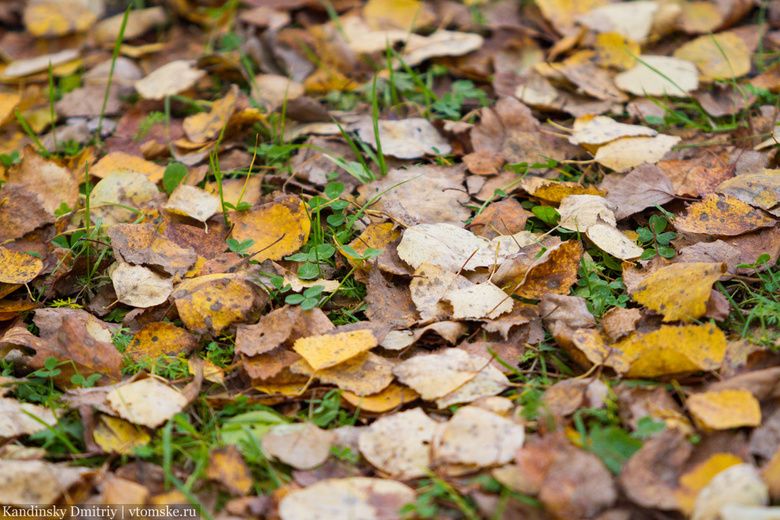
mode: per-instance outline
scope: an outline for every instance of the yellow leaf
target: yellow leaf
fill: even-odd
[[[690,205],[687,209],[687,214],[683,217],[678,217],[673,224],[681,232],[714,235],[725,235],[729,236],[740,235],[764,227],[773,227],[777,221],[764,213],[733,197],[710,194],[701,201]]]
[[[713,324],[705,325],[663,326],[657,330],[646,334],[634,334],[614,344],[608,344],[605,336],[598,331],[590,329],[582,329],[573,334],[572,341],[577,350],[572,349],[575,360],[582,363],[586,360],[594,364],[603,364],[628,377],[654,377],[718,369],[723,360],[727,345],[724,333]]]
[[[424,26],[432,20],[432,13],[426,10],[426,5],[418,0],[368,0],[363,9],[363,17],[373,30],[384,30],[391,28],[411,31],[416,27]]]
[[[235,445],[228,445],[216,449],[210,453],[208,468],[206,474],[207,478],[218,482],[227,488],[230,493],[234,495],[246,495],[253,489],[253,482],[251,473],[246,463],[238,449]]]
[[[311,226],[305,203],[298,197],[290,195],[284,195],[270,203],[264,204],[250,211],[234,213],[231,218],[235,226],[232,233],[233,238],[241,242],[251,239],[255,242],[245,251],[257,254],[252,258],[259,262],[267,259],[278,260],[297,251],[308,239]]]
[[[596,40],[595,49],[597,53],[596,59],[601,66],[608,67],[613,67],[618,69],[625,70],[632,68],[636,62],[636,56],[640,55],[641,50],[639,44],[627,38],[616,32],[608,32],[597,35]]]
[[[526,192],[535,197],[550,202],[560,202],[566,197],[570,195],[603,195],[603,193],[593,186],[583,186],[577,183],[562,181],[553,181],[534,176],[529,176],[520,181],[520,185]]]
[[[10,284],[24,284],[33,280],[43,269],[43,263],[40,258],[31,255],[0,247],[0,282]]]
[[[679,480],[679,487],[675,493],[680,507],[684,514],[689,515],[692,513],[696,499],[700,491],[709,484],[713,477],[728,467],[744,462],[740,458],[730,453],[715,453],[705,461],[697,465],[692,469],[682,475]]]
[[[244,320],[254,305],[254,295],[251,289],[239,281],[235,281],[223,276],[219,278],[209,279],[203,283],[197,279],[192,280],[193,284],[182,284],[173,295],[178,313],[188,330],[201,334],[209,332],[217,334],[233,323]]]
[[[417,399],[420,395],[410,388],[393,383],[380,392],[374,394],[362,396],[350,391],[343,391],[341,395],[345,401],[365,412],[374,413],[381,413],[396,409]]]
[[[2,92],[0,95],[0,126],[12,117],[14,111],[18,106],[21,100],[21,96],[15,93]]]
[[[702,80],[712,80],[738,78],[750,72],[751,66],[751,51],[742,39],[734,33],[726,32],[713,35],[705,35],[688,42],[673,53],[675,58],[692,61],[696,64],[702,75]]]
[[[204,379],[210,382],[224,385],[225,377],[225,370],[207,359],[204,359],[197,356],[191,356],[188,360],[188,369],[191,375],[197,375],[199,365],[202,370]]]
[[[513,294],[525,298],[537,299],[547,293],[562,294],[567,294],[576,281],[580,262],[583,252],[582,244],[578,241],[572,240],[550,248],[534,262],[518,285],[514,287]]]
[[[681,137],[661,134],[654,137],[633,137],[619,139],[600,147],[594,157],[596,161],[606,167],[618,172],[630,169],[645,163],[654,164],[662,159],[675,145],[681,141]]]
[[[573,31],[575,22],[578,17],[590,11],[595,8],[606,4],[607,2],[603,0],[536,0],[537,5],[546,19],[550,21],[557,29],[565,34]]]
[[[180,353],[188,354],[197,349],[199,342],[197,338],[183,329],[168,322],[156,322],[145,326],[137,333],[124,352],[136,361],[146,358],[154,359],[160,356],[174,356]]]
[[[753,427],[761,425],[761,415],[760,404],[753,394],[746,390],[721,390],[695,394],[688,398],[687,407],[698,425],[707,430],[721,430],[748,426]]]
[[[208,113],[203,112],[195,114],[184,119],[183,128],[189,140],[194,143],[204,143],[216,139],[219,135],[221,131],[235,111],[237,101],[238,89],[237,85],[232,85],[230,89],[225,97],[214,102],[211,109]]]
[[[352,247],[361,255],[367,248],[382,249],[386,247],[389,243],[397,239],[401,236],[400,230],[394,228],[393,223],[371,223],[361,234],[349,244]],[[353,266],[357,264],[357,260],[341,250],[341,252]]]
[[[134,452],[134,448],[147,445],[150,442],[151,438],[145,430],[125,420],[107,415],[101,415],[98,423],[93,433],[94,439],[97,445],[101,447],[106,453],[115,453],[125,455],[132,455]]]
[[[308,376],[315,375],[322,383],[335,385],[343,390],[353,392],[358,395],[365,395],[374,394],[381,391],[389,385],[394,379],[392,371],[394,365],[391,361],[370,352],[363,352],[335,366],[319,370],[315,374],[311,366],[304,360],[300,360],[294,364],[290,368],[293,373],[300,373]]]
[[[645,335],[633,335],[614,346],[618,351],[618,357],[622,356],[630,362],[630,369],[624,374],[628,377],[650,377],[717,369],[723,360],[727,345],[724,333],[714,325],[710,323],[706,325],[692,325],[680,327],[664,326],[657,330]]]
[[[97,20],[97,14],[88,9],[86,3],[75,0],[31,0],[24,11],[23,20],[26,28],[34,37],[52,37],[63,36],[69,33],[87,31]]]
[[[89,174],[100,178],[104,178],[114,171],[135,171],[143,174],[153,183],[157,183],[162,180],[166,168],[138,156],[119,151],[115,151],[110,153],[102,158],[93,166],[89,170]]]
[[[645,278],[632,294],[632,298],[639,303],[664,315],[663,321],[683,321],[690,322],[704,315],[712,290],[712,286],[726,270],[726,263],[695,262],[693,263],[676,263],[660,269]]]
[[[293,349],[305,359],[314,370],[319,370],[337,365],[351,358],[369,350],[377,345],[377,340],[369,329],[361,329],[353,331],[307,337],[296,340]]]

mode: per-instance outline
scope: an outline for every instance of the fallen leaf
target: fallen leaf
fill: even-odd
[[[96,23],[99,13],[91,9],[89,4],[75,0],[30,0],[25,7],[23,15],[23,21],[27,31],[34,36],[49,38],[63,36],[70,33],[86,31]]]
[[[132,340],[128,345],[124,353],[137,362],[145,358],[154,360],[160,356],[175,356],[179,354],[188,354],[198,349],[199,343],[197,338],[185,330],[169,322],[158,322],[147,325],[135,334]]]
[[[381,414],[382,413],[397,409],[416,400],[420,395],[412,389],[394,383],[389,385],[381,391],[374,394],[366,395],[359,395],[353,392],[347,390],[343,391],[341,395],[343,399],[353,406],[364,412]]]
[[[383,479],[362,477],[352,477],[340,479],[325,479],[302,490],[294,491],[284,496],[279,505],[279,515],[282,520],[328,520],[341,517],[357,520],[400,520],[402,516],[398,513],[404,505],[414,501],[415,492],[402,483]]]
[[[546,19],[550,21],[559,32],[565,36],[574,32],[574,25],[579,16],[588,12],[595,8],[606,4],[605,0],[538,0],[537,5]]]
[[[689,515],[693,512],[694,504],[697,496],[702,489],[707,486],[714,476],[729,467],[742,463],[741,459],[730,453],[715,453],[705,461],[697,465],[692,469],[681,475],[679,479],[679,486],[675,493],[680,509],[684,514]]]
[[[316,371],[305,361],[299,361],[290,367],[292,372],[314,377],[326,384],[332,384],[343,390],[352,392],[358,395],[368,395],[383,391],[394,379],[392,371],[394,363],[382,357],[370,352],[365,352],[356,355],[332,367],[320,369]]]
[[[678,430],[667,429],[647,441],[626,463],[618,479],[621,487],[631,501],[643,507],[671,510],[679,508],[675,492],[678,478],[682,471],[683,465],[694,450],[692,445],[685,440],[684,433]]]
[[[532,214],[523,209],[516,199],[512,198],[508,198],[501,201],[491,203],[480,213],[474,217],[468,227],[474,234],[490,240],[498,236],[504,235],[506,236],[515,234],[523,231],[527,220]]]
[[[562,228],[574,231],[585,232],[591,226],[597,223],[599,219],[608,224],[615,225],[616,221],[612,206],[606,198],[593,195],[569,195],[562,199],[558,210],[561,216],[559,224]]]
[[[184,119],[183,123],[183,127],[185,134],[191,143],[206,143],[218,138],[227,123],[236,110],[236,106],[238,94],[238,86],[232,85],[225,97],[217,100],[213,103],[209,112],[200,112]]]
[[[510,293],[525,298],[539,299],[547,293],[566,294],[576,281],[580,262],[583,252],[583,247],[579,241],[568,241],[549,248],[529,266],[522,278],[508,279],[502,279],[502,283],[510,283]]]
[[[152,428],[158,427],[184,409],[188,403],[187,398],[180,392],[154,378],[148,378],[116,387],[107,394],[106,400],[111,409],[122,418],[132,423]]]
[[[281,424],[273,426],[261,439],[261,446],[266,453],[297,469],[310,469],[321,465],[328,458],[333,440],[333,436],[331,431],[321,429],[309,422],[292,424]]]
[[[72,208],[77,207],[78,193],[78,184],[68,169],[58,165],[54,161],[46,159],[34,151],[33,147],[27,146],[24,150],[24,158],[20,163],[8,169],[7,182],[25,186],[37,195],[46,211],[53,216],[63,203]]]
[[[646,334],[634,334],[612,345],[608,345],[598,331],[591,329],[582,329],[574,333],[572,340],[578,351],[594,364],[604,364],[629,377],[655,377],[666,375],[689,373],[699,371],[714,370],[720,367],[726,353],[726,338],[722,331],[710,323],[706,325],[663,326],[657,330]]]
[[[674,58],[690,61],[696,64],[704,81],[726,80],[743,76],[750,72],[751,66],[751,51],[740,37],[730,31],[716,34],[702,36],[683,45],[674,52]]]
[[[546,201],[554,203],[559,203],[566,197],[572,195],[587,195],[600,196],[604,194],[593,186],[583,186],[578,183],[562,181],[553,181],[538,177],[526,177],[520,181],[521,188],[534,197]]]
[[[675,219],[674,225],[679,231],[711,235],[740,235],[764,227],[773,227],[777,221],[771,217],[735,198],[712,194],[705,197],[702,201],[691,204],[686,215]]]
[[[698,88],[699,79],[696,64],[690,61],[671,57],[663,56],[640,55],[637,59],[637,64],[632,68],[615,76],[615,84],[621,89],[637,96],[655,96],[688,97],[690,93]]]
[[[498,395],[509,387],[510,383],[506,376],[491,362],[491,358],[483,357],[469,353],[475,365],[481,362],[481,366],[478,367],[475,377],[467,381],[455,390],[436,400],[437,408],[443,409],[455,404],[468,403],[474,402],[480,399]]]
[[[353,331],[307,337],[296,340],[293,349],[304,358],[315,371],[335,366],[351,358],[369,350],[377,345],[377,339],[369,329],[360,329]]]
[[[726,265],[722,263],[711,263],[698,262],[694,263],[677,263],[662,268],[649,275],[631,294],[633,300],[651,309],[663,314],[665,322],[677,320],[691,322],[704,315],[712,290],[712,286],[726,271]]]
[[[462,184],[465,176],[463,166],[413,166],[408,168],[390,170],[388,174],[377,180],[358,187],[358,204],[365,204],[377,197],[380,198],[370,207],[379,211],[389,211],[392,203],[396,202],[400,204],[409,216],[422,223],[445,223],[459,225],[469,217],[470,211],[465,206],[470,199],[462,190]],[[386,143],[382,140],[383,151]]]
[[[378,138],[381,145],[382,153],[402,159],[414,159],[423,157],[427,155],[445,155],[451,153],[452,147],[438,132],[434,126],[425,118],[410,118],[396,121],[388,120],[378,120]],[[368,119],[357,127],[357,133],[362,141],[377,149],[377,137],[374,131],[373,121]]]
[[[134,455],[136,447],[146,446],[150,442],[151,438],[145,430],[136,425],[122,419],[105,415],[101,415],[93,432],[94,441],[105,453],[114,453],[122,455]]]
[[[513,460],[516,451],[522,447],[524,439],[524,427],[506,418],[484,409],[474,406],[465,406],[458,409],[442,429],[433,448],[435,455],[433,462],[436,465],[452,464],[467,465],[471,469],[505,464]]]
[[[4,201],[0,209],[0,242],[17,239],[43,225],[54,221],[53,216],[48,213],[39,197],[22,185],[6,183],[0,189],[0,201]]]
[[[218,482],[228,490],[231,494],[240,496],[249,494],[252,490],[254,486],[251,472],[240,452],[235,445],[228,445],[216,449],[210,452],[208,467],[206,474],[207,478]]]
[[[499,236],[489,241],[466,230],[450,224],[420,224],[406,229],[398,246],[399,257],[416,269],[424,263],[431,264],[454,273],[458,272],[462,269],[467,271],[500,263],[512,255],[518,252],[519,248],[515,241],[526,246],[534,236],[524,232],[514,235],[515,240],[511,237]]]
[[[252,210],[233,213],[230,218],[234,225],[232,236],[240,242],[251,239],[255,242],[247,248],[244,252],[255,253],[253,259],[259,262],[267,259],[280,260],[284,257],[297,251],[308,239],[311,225],[305,204],[300,198],[290,195],[284,195],[271,202],[260,206]]]
[[[221,211],[222,207],[220,199],[216,196],[197,187],[181,184],[173,192],[164,207],[170,212],[181,215],[185,215],[201,222],[205,222],[210,218]]]
[[[119,223],[132,222],[137,219],[139,211],[153,205],[160,196],[159,192],[155,184],[143,173],[133,170],[113,170],[104,178],[97,183],[90,192],[90,215],[93,220],[102,219],[103,226]]]
[[[722,508],[728,505],[760,506],[769,504],[768,488],[762,480],[757,470],[750,464],[744,463],[728,467],[713,477],[709,484],[701,490],[696,499],[691,516],[692,520],[715,520],[721,516]]]
[[[761,425],[761,412],[758,400],[749,392],[745,390],[719,390],[699,393],[689,396],[686,402],[688,408],[692,416],[701,427],[707,430],[719,430],[749,426],[755,427]]]
[[[172,294],[179,316],[188,330],[201,334],[211,333],[218,334],[231,324],[245,320],[255,306],[255,294],[240,278],[232,279],[223,275],[209,275],[192,279],[180,284]]]
[[[111,245],[117,259],[128,263],[144,265],[160,269],[171,275],[184,275],[195,262],[198,255],[189,248],[183,248],[160,234],[154,224],[115,224],[108,229],[108,235],[111,240]]]
[[[592,145],[602,145],[623,137],[641,137],[639,136],[652,137],[658,135],[657,131],[640,125],[631,125],[617,122],[613,119],[605,116],[584,116],[575,120],[572,135],[568,138],[569,142],[573,144]]]
[[[647,39],[653,25],[654,17],[659,8],[659,3],[652,1],[641,1],[633,4],[617,3],[597,7],[577,17],[578,21],[593,30],[600,33],[611,32],[617,33],[624,37],[642,44]]]
[[[25,284],[32,281],[40,274],[43,269],[43,262],[38,258],[30,254],[22,253],[2,247],[0,247],[0,282],[10,284]]]
[[[424,38],[413,38],[408,39],[401,56],[404,63],[410,67],[417,65],[429,59],[446,56],[463,56],[478,49],[483,45],[484,39],[478,34],[443,30],[439,29]],[[440,150],[441,154],[448,153]]]
[[[47,71],[50,66],[56,69],[57,67],[75,64],[80,65],[80,54],[78,50],[74,49],[67,49],[56,53],[40,55],[30,58],[11,61],[0,73],[0,79],[5,80],[14,80],[42,72]]]
[[[780,174],[780,170],[764,169],[761,173],[740,175],[727,180],[718,185],[716,189],[717,193],[732,197],[764,210],[776,217],[780,217]]]
[[[72,487],[84,480],[93,470],[89,468],[71,466],[63,464],[55,464],[38,460],[0,460],[0,487],[3,491],[3,503],[13,506],[47,506],[52,504]]]
[[[424,400],[432,400],[444,397],[460,388],[466,383],[474,379],[481,370],[486,368],[487,362],[484,358],[470,355],[459,349],[449,348],[438,354],[428,354],[418,355],[402,362],[394,367],[393,372],[400,381],[419,393]]]
[[[12,439],[24,435],[29,435],[56,425],[58,420],[51,409],[29,403],[24,403],[14,399],[0,397],[0,438],[6,440]],[[0,489],[4,489],[1,484]]]
[[[111,280],[119,301],[131,306],[144,308],[153,307],[166,301],[173,291],[173,277],[164,277],[145,267],[122,262],[111,273]]]
[[[144,9],[135,9],[130,11],[127,15],[127,19],[123,26],[123,22],[124,14],[119,14],[102,20],[93,27],[90,34],[101,44],[112,44],[122,35],[123,40],[131,40],[141,36],[155,27],[166,23],[168,19],[166,12],[162,7],[158,6]]]
[[[425,476],[431,464],[431,445],[434,439],[437,423],[431,419],[418,407],[410,410],[379,418],[360,434],[358,441],[360,452],[373,466],[397,479],[410,479]]]
[[[635,168],[613,187],[609,191],[607,199],[615,208],[615,216],[616,220],[622,220],[647,208],[665,204],[675,198],[675,191],[671,181],[656,165],[644,164]]]
[[[191,88],[199,80],[205,76],[206,72],[194,67],[194,62],[185,60],[176,60],[168,63],[156,69],[145,77],[134,84],[135,88],[142,98],[150,100],[162,100],[168,96],[179,94]]]
[[[452,290],[446,292],[443,299],[450,302],[453,307],[453,319],[475,319],[488,318],[493,319],[512,310],[514,301],[504,292],[496,286],[489,282],[482,283]]]
[[[146,176],[148,180],[155,184],[159,183],[163,178],[165,167],[156,164],[141,157],[120,151],[115,151],[106,155],[89,169],[89,174],[102,179],[116,171],[132,171],[140,173]]]
[[[643,137],[623,138],[599,147],[594,156],[596,162],[618,172],[633,168],[644,163],[654,164],[659,161],[676,145],[681,141],[681,137],[668,135],[660,134],[654,137]]]
[[[639,43],[616,32],[612,31],[601,33],[597,35],[594,48],[596,51],[596,60],[601,66],[614,68],[620,70],[626,70],[632,68],[636,63],[636,57],[641,54],[641,49]]]

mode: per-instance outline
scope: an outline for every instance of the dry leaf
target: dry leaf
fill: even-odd
[[[0,398],[0,439],[7,440],[24,435],[28,435],[55,426],[58,421],[52,410],[36,405],[29,403],[23,403],[15,399],[5,398]],[[0,490],[4,488],[0,484]]]
[[[613,119],[605,116],[585,116],[576,119],[574,124],[572,136],[568,138],[569,142],[573,144],[594,145],[600,145],[625,137],[641,137],[639,136],[652,137],[658,135],[657,131],[640,125],[631,125],[617,122]]]
[[[199,345],[199,340],[187,331],[169,322],[158,322],[147,325],[135,334],[132,341],[128,345],[124,353],[137,362],[145,358],[155,359],[161,356],[175,356],[179,354],[188,354],[196,350]]]
[[[735,198],[712,194],[705,197],[702,201],[691,204],[686,215],[675,219],[674,225],[679,231],[711,235],[740,235],[764,227],[773,227],[777,221],[771,217]]]
[[[217,334],[233,323],[244,321],[255,306],[255,295],[251,288],[239,278],[231,280],[230,275],[208,275],[189,280],[179,285],[173,295],[177,310],[187,329],[200,334],[210,333]]]
[[[641,43],[646,40],[653,25],[654,17],[659,8],[659,3],[652,1],[640,1],[629,3],[619,2],[595,8],[582,15],[578,16],[577,20],[591,29],[599,33],[614,32],[628,39]]]
[[[293,491],[283,497],[278,507],[281,520],[330,520],[336,518],[348,518],[352,520],[401,520],[400,509],[415,499],[415,492],[402,483],[384,479],[360,477],[338,479],[328,479],[320,481],[302,490]]]
[[[640,137],[619,139],[598,148],[593,159],[600,164],[618,172],[633,168],[645,163],[653,164],[659,161],[676,145],[681,141],[681,137],[660,134],[655,137]]]
[[[364,412],[379,414],[397,409],[416,400],[420,395],[413,390],[397,384],[391,384],[376,394],[362,396],[349,391],[342,391],[342,398],[353,406]]]
[[[217,481],[227,489],[232,495],[246,495],[250,493],[254,486],[251,472],[240,452],[235,445],[228,445],[211,451],[206,475],[208,479]]]
[[[711,263],[697,262],[695,263],[678,263],[661,268],[648,276],[642,282],[631,294],[632,298],[639,303],[662,314],[665,322],[678,320],[691,322],[704,315],[712,290],[712,286],[726,271],[726,264],[720,263]]]
[[[297,469],[309,469],[319,466],[328,458],[333,440],[333,436],[331,431],[321,429],[309,422],[302,423],[274,425],[262,438],[261,443],[264,452]]]
[[[742,463],[741,459],[730,453],[715,453],[705,461],[697,465],[692,469],[680,476],[679,483],[679,487],[676,491],[676,495],[680,508],[684,514],[689,515],[692,513],[695,501],[698,494],[703,488],[707,486],[714,476],[729,467]]]
[[[360,452],[373,466],[397,479],[410,479],[425,476],[431,464],[431,447],[436,429],[437,423],[431,419],[418,407],[410,410],[379,418],[360,434],[358,441]]]
[[[114,453],[122,455],[133,455],[135,452],[135,448],[148,445],[151,439],[150,435],[143,429],[136,425],[122,419],[102,414],[93,432],[93,437],[96,444],[106,453]]]
[[[0,282],[10,284],[25,284],[32,281],[43,269],[43,263],[41,259],[29,254],[23,253],[8,249],[4,247],[0,247]]]
[[[479,372],[487,367],[488,363],[484,358],[470,355],[459,349],[449,348],[440,353],[417,355],[395,366],[393,372],[400,381],[419,393],[424,400],[432,400],[444,397],[458,389],[476,377]]]
[[[215,195],[196,187],[182,184],[175,189],[164,207],[170,212],[190,217],[201,222],[205,222],[210,218],[221,211],[222,207],[220,199]]]
[[[762,481],[758,472],[752,465],[744,463],[731,466],[718,473],[698,495],[691,515],[691,520],[717,520],[721,515],[722,508],[728,505],[762,506],[770,503],[766,484]]]
[[[434,464],[461,464],[479,468],[508,463],[514,458],[516,451],[522,447],[524,439],[524,427],[500,415],[476,406],[465,406],[460,408],[446,424],[436,439],[436,445],[432,448],[435,455]]]
[[[377,345],[377,339],[369,329],[360,329],[354,331],[306,337],[296,340],[293,349],[304,358],[315,371],[335,366],[351,358],[369,350]]]
[[[297,251],[308,239],[311,226],[305,203],[299,198],[291,195],[284,195],[270,203],[264,204],[248,211],[235,212],[230,218],[234,225],[232,236],[240,242],[251,239],[255,242],[246,249],[246,253],[256,253],[252,258],[259,262],[267,259],[280,260],[284,257]]]
[[[103,225],[108,225],[135,221],[138,217],[138,212],[121,206],[126,206],[130,208],[143,209],[153,204],[161,196],[155,184],[143,173],[133,170],[113,170],[93,187],[90,193],[90,216],[94,221],[101,217]]]
[[[690,93],[698,88],[698,73],[695,64],[690,61],[664,56],[641,55],[637,59],[637,64],[632,68],[615,76],[615,84],[620,88],[637,96],[655,96],[688,97]]]
[[[749,392],[745,390],[718,390],[694,394],[687,399],[686,404],[692,416],[700,426],[706,430],[719,430],[749,426],[753,427],[761,425],[761,412],[758,400]]]
[[[122,262],[111,272],[111,280],[119,301],[134,307],[146,308],[158,305],[166,301],[173,291],[173,278],[161,276],[150,269],[140,266]]]
[[[621,220],[650,207],[657,205],[662,205],[674,199],[675,193],[671,180],[656,165],[644,164],[635,168],[625,177],[609,190],[607,199],[615,208],[615,219]]]
[[[162,100],[168,96],[179,94],[189,89],[200,79],[206,75],[205,71],[195,68],[193,61],[177,60],[168,63],[155,70],[144,78],[135,83],[135,88],[142,98],[150,100]]]
[[[289,368],[292,372],[315,377],[325,384],[331,384],[335,385],[343,390],[352,392],[357,395],[367,395],[374,394],[383,390],[394,380],[392,371],[394,363],[369,351],[356,355],[347,360],[329,368],[320,369],[315,372],[307,362],[302,360],[297,362]]]
[[[116,387],[107,394],[106,399],[109,406],[122,418],[132,423],[152,428],[158,427],[184,409],[188,403],[187,398],[180,392],[154,378],[149,378]]]
[[[768,212],[776,217],[780,217],[780,170],[764,169],[761,173],[739,175],[725,181],[718,185],[716,189],[717,193],[729,196],[747,203]]]
[[[452,147],[438,132],[434,126],[425,118],[410,118],[396,121],[388,120],[378,120],[378,137],[381,144],[382,153],[402,159],[414,159],[423,157],[427,155],[445,155],[451,153]],[[360,124],[357,128],[357,133],[361,140],[377,149],[377,137],[374,132],[373,121],[369,119]]]
[[[55,464],[38,460],[0,460],[0,490],[2,490],[2,503],[13,506],[48,506],[52,504],[72,487],[81,482],[89,474],[93,472],[91,468],[75,467],[63,464]]]
[[[696,64],[704,81],[721,80],[726,80],[743,76],[750,72],[751,66],[751,51],[740,37],[730,31],[718,34],[701,36],[685,44],[674,52],[675,58],[692,62]]]

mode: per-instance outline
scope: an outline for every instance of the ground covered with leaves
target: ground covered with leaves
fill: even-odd
[[[681,1],[536,0],[532,1],[303,0],[6,0],[0,8],[0,505],[194,504],[207,519],[647,519],[780,519],[780,396],[780,268],[780,174],[776,159],[780,72],[780,3],[743,0]]]

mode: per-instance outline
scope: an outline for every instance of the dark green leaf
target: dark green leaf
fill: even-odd
[[[187,177],[188,173],[187,167],[183,164],[178,162],[171,162],[166,168],[163,175],[163,189],[170,195],[180,183]]]

